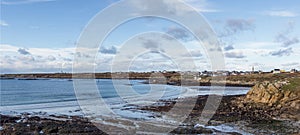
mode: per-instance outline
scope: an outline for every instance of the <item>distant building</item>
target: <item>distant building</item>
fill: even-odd
[[[253,74],[260,74],[260,71],[253,71]]]
[[[289,72],[292,73],[296,73],[299,72],[295,69],[293,69]]]
[[[239,75],[239,72],[237,71],[233,71],[229,74],[234,76],[236,75]]]
[[[239,74],[241,75],[245,75],[247,74],[243,71],[240,71]]]
[[[279,69],[275,69],[271,72],[274,74],[278,74],[281,73],[281,70]]]
[[[202,72],[201,75],[202,76],[212,76],[214,74],[212,72],[208,71],[206,71],[206,70]]]

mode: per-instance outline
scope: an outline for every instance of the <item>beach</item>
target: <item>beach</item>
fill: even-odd
[[[145,83],[145,80],[130,80],[130,84],[124,82],[117,85],[125,88],[130,87],[134,88],[137,92],[143,95],[151,91],[151,87],[164,88],[164,94],[158,99],[154,97],[149,97],[145,99],[124,94],[120,94],[125,97],[120,97],[113,84],[112,79],[100,79],[96,80],[101,95],[106,104],[101,106],[107,106],[113,111],[114,115],[96,114],[89,115],[84,113],[85,111],[84,107],[79,106],[76,95],[73,89],[73,82],[68,79],[13,79],[1,80],[2,84],[1,89],[1,134],[16,134],[20,133],[27,134],[93,134],[114,134],[119,133],[150,134],[159,133],[182,134],[272,134],[295,134],[299,133],[299,120],[297,116],[299,109],[295,109],[288,107],[263,103],[250,102],[255,89],[265,88],[265,86],[244,87],[218,86],[183,86],[160,84],[159,83],[153,84]],[[204,109],[209,98],[211,103],[214,100],[222,99],[215,110]],[[177,123],[176,119],[170,119],[169,116],[180,117],[181,114],[188,114],[183,121]],[[182,103],[177,108],[176,114],[165,115],[175,107],[178,103]],[[203,122],[202,114],[211,114],[211,118],[207,122]],[[192,106],[190,112],[185,113],[187,106]],[[87,105],[98,108],[92,103],[95,101],[90,99],[91,104]],[[286,98],[292,99],[291,96]],[[297,95],[294,99],[298,99]],[[285,105],[292,106],[287,103]]]
[[[199,124],[199,116],[207,99],[207,96],[199,96],[197,100],[197,104],[187,119],[179,127],[172,130],[169,134],[270,134],[274,133],[279,134],[295,134],[299,133],[300,125],[299,121],[285,120],[275,120],[277,111],[269,107],[256,106],[252,106],[248,104],[242,108],[233,103],[237,99],[245,97],[241,95],[239,96],[227,96],[223,97],[221,104],[211,120],[209,121],[207,125],[203,125]],[[53,115],[42,115],[26,113],[22,113],[14,116],[1,115],[1,134],[52,134],[67,134],[71,133],[74,134],[78,133],[83,134],[106,134],[99,129],[92,123],[88,119],[83,116]],[[145,110],[159,113],[167,111],[173,106],[175,102],[170,100],[163,100],[161,106],[147,106],[139,108],[141,110]],[[189,99],[181,99],[185,101]]]

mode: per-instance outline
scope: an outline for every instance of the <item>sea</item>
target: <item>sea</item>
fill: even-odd
[[[77,101],[78,95],[75,94],[73,80],[69,79],[37,79],[33,80],[19,79],[3,79],[1,82],[1,91],[0,96],[1,102],[0,113],[5,114],[35,113],[45,114],[66,115],[85,115],[80,111],[80,107]],[[206,95],[240,95],[245,94],[249,91],[250,87],[228,87],[222,88],[214,85],[213,91],[211,86],[177,86],[161,84],[148,84],[144,83],[144,80],[130,80],[129,83],[125,81],[114,81],[111,79],[97,79],[95,80],[101,98],[105,101],[105,103],[115,111],[127,117],[147,117],[137,115],[135,111],[134,115],[129,112],[122,112],[124,106],[128,106],[129,102],[124,102],[123,98],[133,98],[129,101],[145,100],[143,99],[139,99],[134,96],[130,96],[130,93],[126,94],[116,90],[116,86],[120,87],[122,85],[126,88],[130,87],[139,95],[148,94],[147,97],[151,98],[155,97],[155,101],[189,97],[189,96]],[[159,92],[159,96],[155,95]]]
[[[224,96],[231,95],[242,95],[247,93],[251,89],[248,87],[236,87],[204,86],[178,86],[162,84],[149,84],[145,83],[145,80],[123,80],[101,79],[88,80],[84,79],[80,80],[64,79],[2,79],[0,85],[1,85],[0,98],[1,103],[0,110],[0,114],[5,115],[12,115],[10,116],[29,114],[32,116],[48,117],[57,116],[78,116],[87,117],[87,115],[80,105],[79,101],[84,101],[92,107],[100,106],[112,111],[115,118],[111,118],[109,119],[120,120],[118,117],[129,119],[129,121],[139,119],[154,121],[154,122],[161,121],[164,126],[165,120],[163,117],[159,118],[155,118],[156,113],[152,112],[139,110],[134,108],[141,105],[160,105],[162,100],[174,100],[182,98],[194,97],[200,95],[220,95]],[[236,132],[242,134],[249,134],[238,128],[240,127],[224,124],[215,126],[211,126],[199,125],[206,128],[210,128],[223,133]],[[94,92],[89,96],[91,85],[96,85],[96,93]],[[95,97],[101,98],[104,102],[100,105],[95,102]],[[78,91],[75,82],[81,82],[80,86],[84,90]],[[110,120],[99,119],[104,123],[119,125],[118,123],[109,123]],[[172,123],[174,121],[168,121],[168,123]],[[84,94],[86,96],[81,96],[80,94]],[[102,112],[102,109],[97,112]]]

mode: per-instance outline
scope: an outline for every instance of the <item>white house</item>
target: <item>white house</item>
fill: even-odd
[[[281,73],[281,70],[279,69],[275,69],[271,72],[274,74],[278,74]]]

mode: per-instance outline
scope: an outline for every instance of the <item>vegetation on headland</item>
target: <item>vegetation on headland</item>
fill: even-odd
[[[125,72],[109,73],[111,72],[101,73],[79,73],[75,74],[67,73],[61,73],[29,74],[5,74],[1,75],[1,79],[26,79],[30,80],[35,79],[50,78],[67,79],[78,78],[85,79],[83,78],[92,79],[139,79],[146,80],[147,83],[170,84],[171,85],[195,85],[208,86],[212,84],[216,85],[237,86],[244,86],[251,87],[260,82],[268,81],[272,82],[278,80],[282,80],[290,78],[300,78],[300,73],[281,73],[277,74],[269,73],[253,73],[233,75],[218,75],[214,76],[205,74],[200,74],[196,72],[177,72],[173,71],[171,72]]]
[[[283,90],[296,91],[300,91],[300,78],[290,78],[288,79],[289,83],[288,85],[284,85],[282,88]]]

